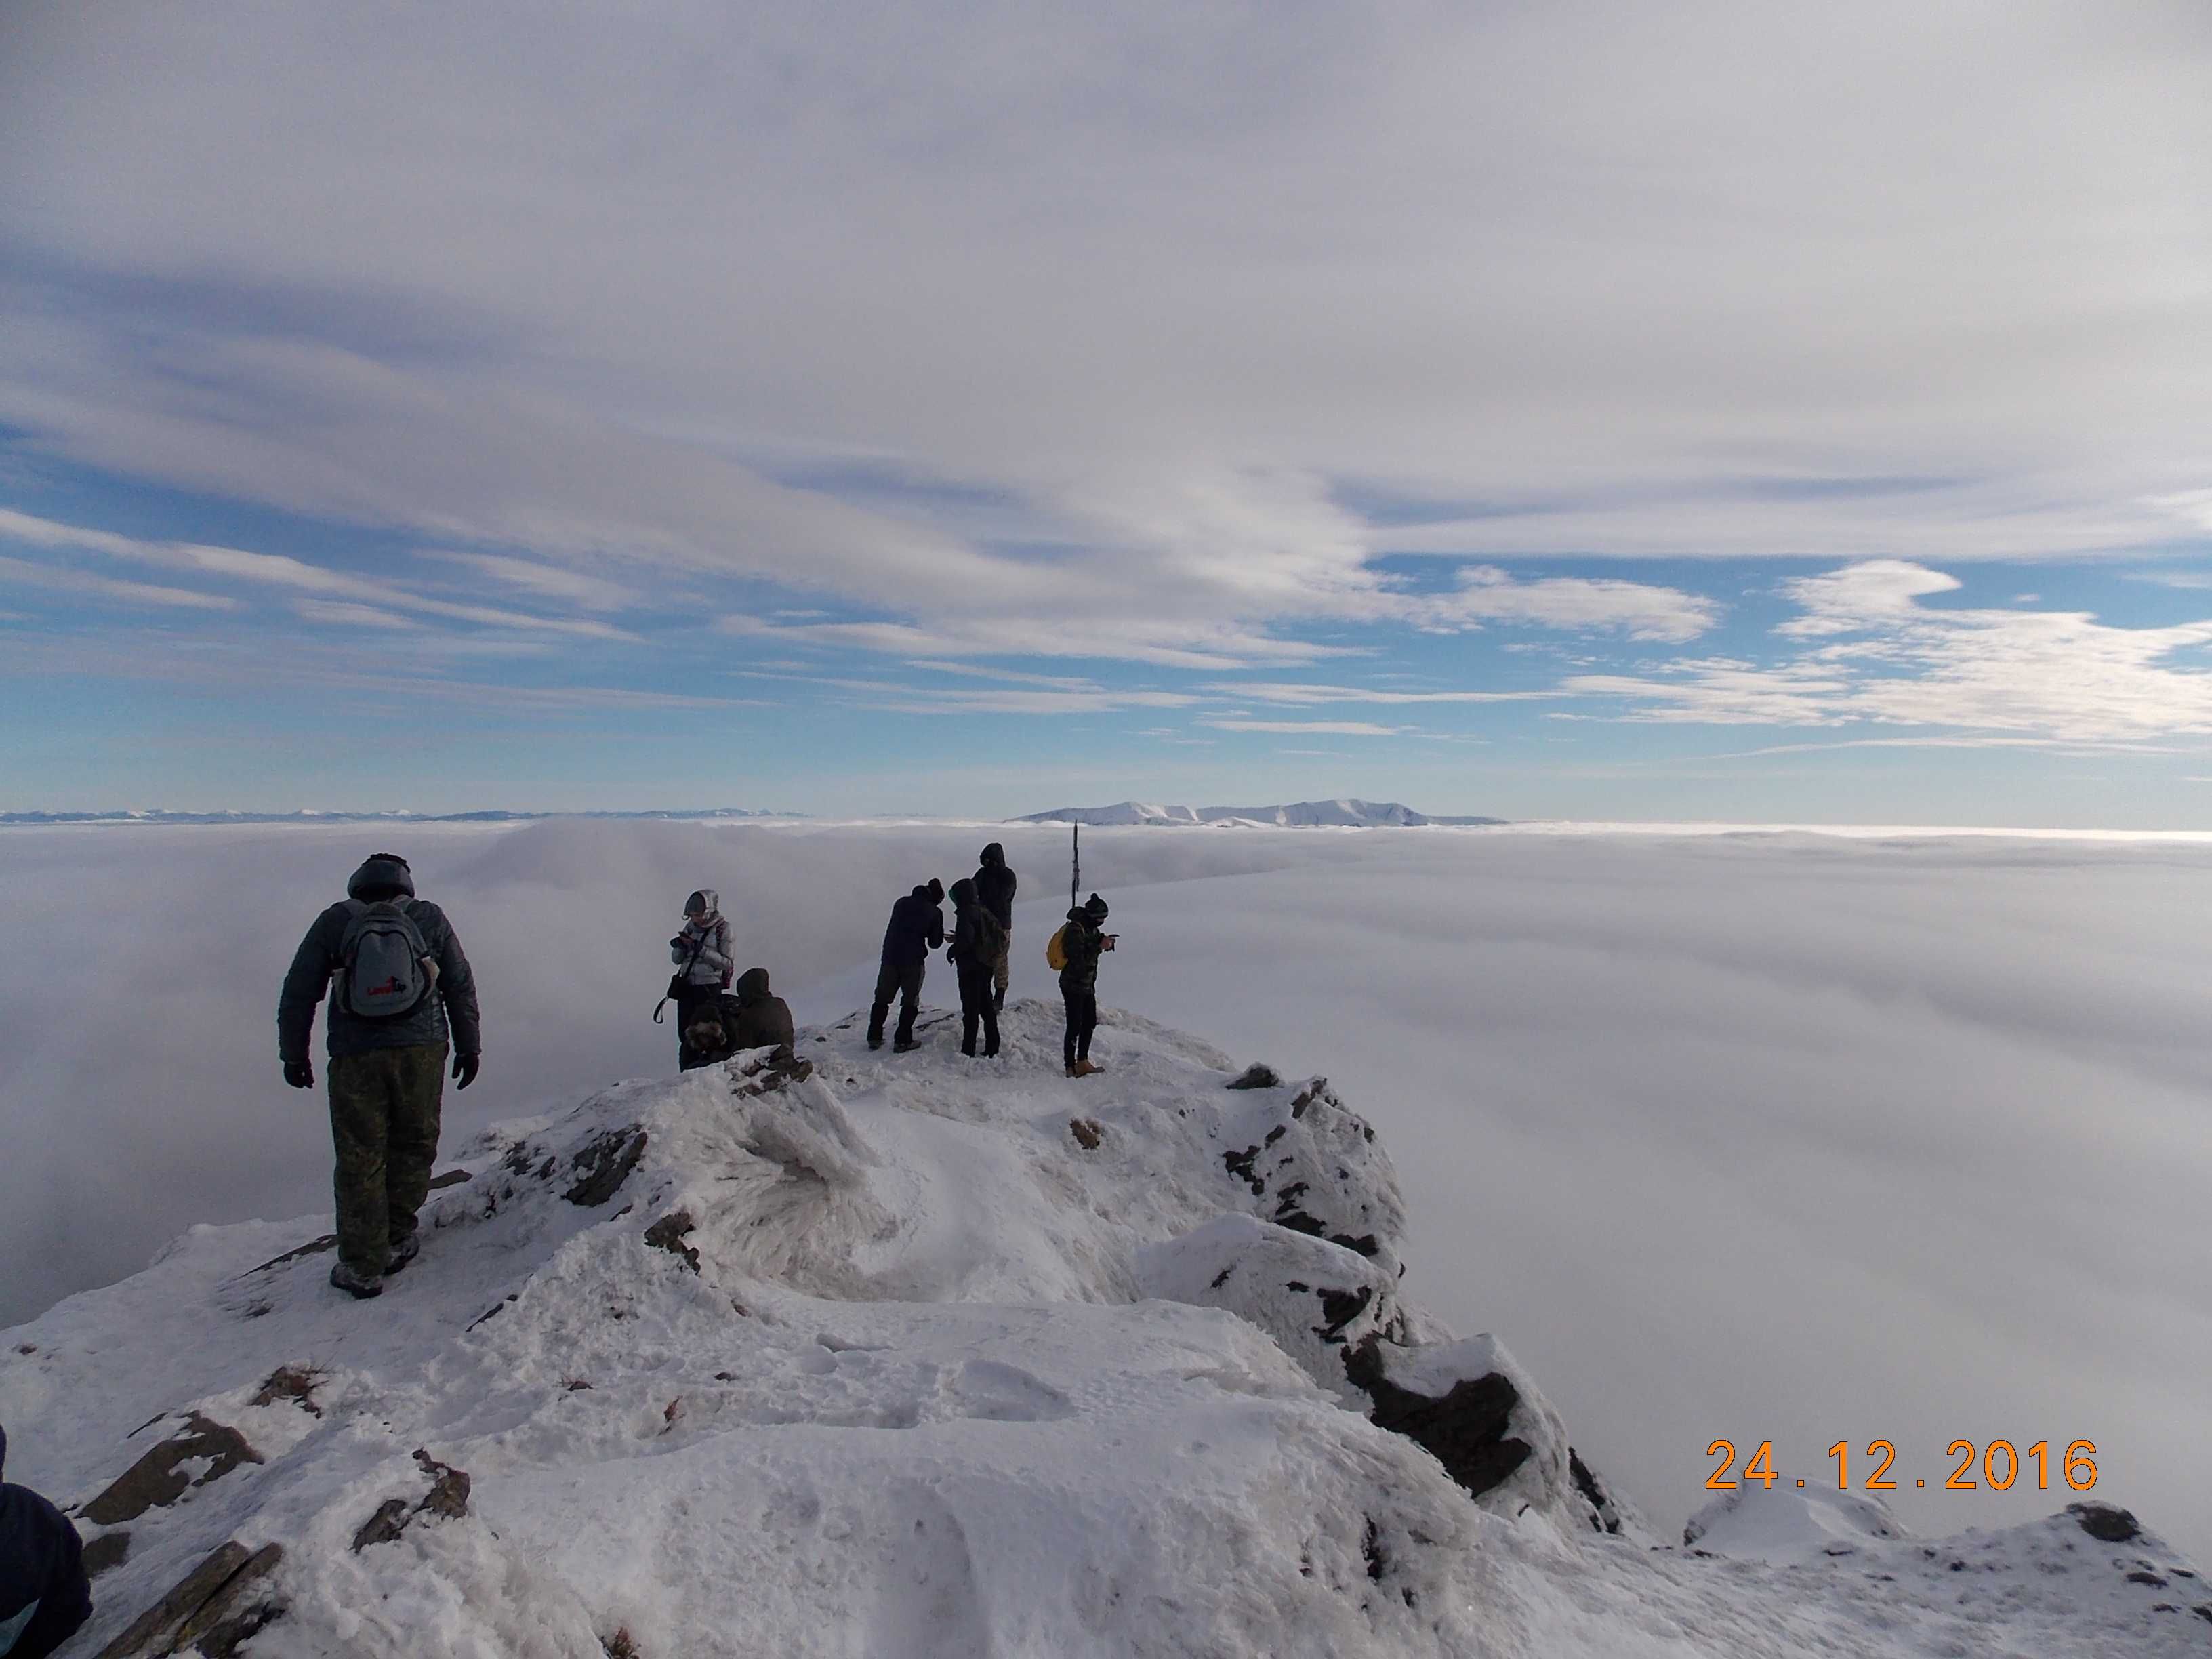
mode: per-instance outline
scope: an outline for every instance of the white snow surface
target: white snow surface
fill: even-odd
[[[1845,1555],[1769,1560],[1810,1509],[1741,1503],[1705,1534],[1735,1559],[1605,1536],[1549,1475],[1473,1501],[1426,1452],[1352,1410],[1303,1303],[1269,1285],[1288,1267],[1368,1291],[1364,1325],[1392,1339],[1392,1378],[1423,1394],[1500,1368],[1523,1387],[1523,1423],[1564,1445],[1565,1425],[1492,1337],[1458,1342],[1395,1294],[1404,1217],[1389,1160],[1358,1117],[1316,1082],[1231,1092],[1230,1060],[1203,1042],[1126,1014],[1103,1015],[1099,1078],[1060,1076],[1057,1008],[1011,1004],[1001,1060],[963,1060],[948,1016],[927,1015],[916,1054],[866,1051],[855,1018],[800,1036],[813,1077],[788,1082],[752,1054],[675,1079],[622,1083],[568,1111],[502,1124],[458,1153],[467,1180],[433,1193],[422,1255],[374,1303],[356,1304],[327,1287],[327,1253],[286,1256],[326,1230],[328,1217],[196,1228],[134,1278],[75,1296],[4,1336],[0,1393],[15,1477],[81,1505],[191,1413],[239,1430],[259,1455],[130,1522],[130,1556],[97,1581],[95,1620],[67,1651],[89,1655],[218,1542],[286,1547],[270,1586],[290,1609],[243,1650],[251,1655],[600,1656],[622,1632],[642,1655],[2056,1656],[2201,1654],[2212,1645],[2212,1592],[2154,1535],[2100,1544],[2067,1516],[1942,1541],[1863,1538]],[[416,1448],[472,1477],[471,1510],[355,1550],[354,1534],[386,1500],[424,1496]],[[281,1366],[313,1374],[311,1400],[254,1400]],[[576,1184],[631,1146],[635,1167],[603,1197]],[[1285,1216],[1359,1241],[1359,1249],[1280,1224]],[[1256,1288],[1222,1306],[1194,1305],[1240,1279]]]

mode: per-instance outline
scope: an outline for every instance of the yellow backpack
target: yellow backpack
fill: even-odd
[[[1046,945],[1046,958],[1048,968],[1056,972],[1064,969],[1068,963],[1064,944],[1064,936],[1067,924],[1063,924],[1061,927],[1054,932],[1048,939]]]

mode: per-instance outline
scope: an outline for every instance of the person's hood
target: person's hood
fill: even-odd
[[[1002,843],[994,842],[983,848],[980,855],[980,863],[985,868],[1001,869],[1005,867],[1005,855]]]
[[[416,891],[406,861],[398,855],[380,853],[369,856],[349,879],[347,885],[348,896],[358,900],[363,899],[364,890],[371,892],[396,888],[403,896],[414,897]]]
[[[1085,926],[1095,925],[1097,919],[1082,905],[1069,908],[1066,919],[1072,923]]]
[[[699,920],[710,921],[719,914],[719,894],[717,890],[702,889],[695,891],[687,897],[684,908],[688,920],[695,902],[703,904],[704,909]]]
[[[3,1474],[7,1443],[4,1427],[0,1427],[0,1474]]]
[[[975,884],[972,878],[963,878],[955,881],[950,890],[950,896],[956,908],[963,908],[975,902],[977,895]]]
[[[747,970],[738,978],[735,983],[735,993],[740,1003],[749,1003],[766,1000],[770,994],[770,975],[766,969],[755,967]]]
[[[918,884],[914,890],[913,896],[924,898],[933,904],[941,903],[945,895],[940,878],[933,878],[925,884]]]

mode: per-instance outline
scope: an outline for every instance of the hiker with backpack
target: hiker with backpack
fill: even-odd
[[[933,878],[896,902],[887,926],[867,1032],[867,1047],[879,1049],[891,998],[897,994],[901,1003],[894,1052],[905,1053],[916,1047],[913,1034],[928,953],[945,943],[941,903],[945,893],[940,880]]]
[[[1089,1060],[1090,1043],[1097,1024],[1096,981],[1099,956],[1115,948],[1118,936],[1103,933],[1101,927],[1109,910],[1105,901],[1094,891],[1083,905],[1070,908],[1066,924],[1048,942],[1048,964],[1058,969],[1066,1019],[1064,1038],[1064,1059],[1066,1076],[1079,1078],[1094,1074],[1104,1069]]]
[[[950,894],[956,908],[956,924],[948,954],[956,969],[962,1009],[962,1054],[975,1058],[977,1024],[981,1021],[986,1040],[983,1058],[993,1058],[1000,1054],[998,1004],[994,995],[993,972],[1006,950],[1006,931],[994,909],[981,898],[975,879],[963,878],[955,883]]]
[[[92,1607],[88,1577],[82,1563],[82,1543],[75,1526],[49,1499],[23,1486],[0,1482],[0,1653],[10,1659],[44,1659],[61,1647],[90,1617]],[[8,1437],[0,1427],[0,1468],[4,1468]]]
[[[335,1154],[334,1191],[339,1249],[331,1283],[360,1299],[380,1295],[384,1277],[400,1270],[418,1254],[417,1212],[428,1192],[439,1139],[442,1092],[449,1051],[456,1087],[465,1090],[477,1076],[481,1054],[479,1014],[472,972],[450,922],[436,905],[416,897],[409,866],[398,854],[373,854],[348,880],[348,898],[323,911],[304,936],[283,982],[278,1010],[279,1050],[284,1080],[297,1089],[314,1085],[308,1048],[317,1006],[327,993],[328,1091]]]
[[[672,998],[677,1005],[677,1027],[679,1037],[679,1069],[689,1070],[709,1062],[703,1051],[692,1045],[687,1034],[698,1023],[713,1024],[721,994],[730,986],[734,964],[730,924],[719,912],[719,895],[714,889],[691,891],[684,902],[684,922],[670,941],[671,961],[678,966],[663,1001]]]
[[[979,857],[979,868],[973,878],[978,896],[1000,924],[1002,937],[995,959],[992,963],[994,1011],[1002,1010],[1010,980],[1010,953],[1013,903],[1018,884],[1017,876],[1006,864],[1003,846],[997,842],[985,846]]]

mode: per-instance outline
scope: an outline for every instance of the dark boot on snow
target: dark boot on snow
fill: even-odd
[[[382,1277],[374,1273],[364,1273],[341,1261],[333,1266],[330,1277],[331,1285],[345,1291],[357,1299],[368,1299],[380,1296],[383,1288]]]
[[[386,1276],[396,1274],[419,1255],[421,1246],[418,1234],[410,1233],[392,1243],[385,1271]]]

